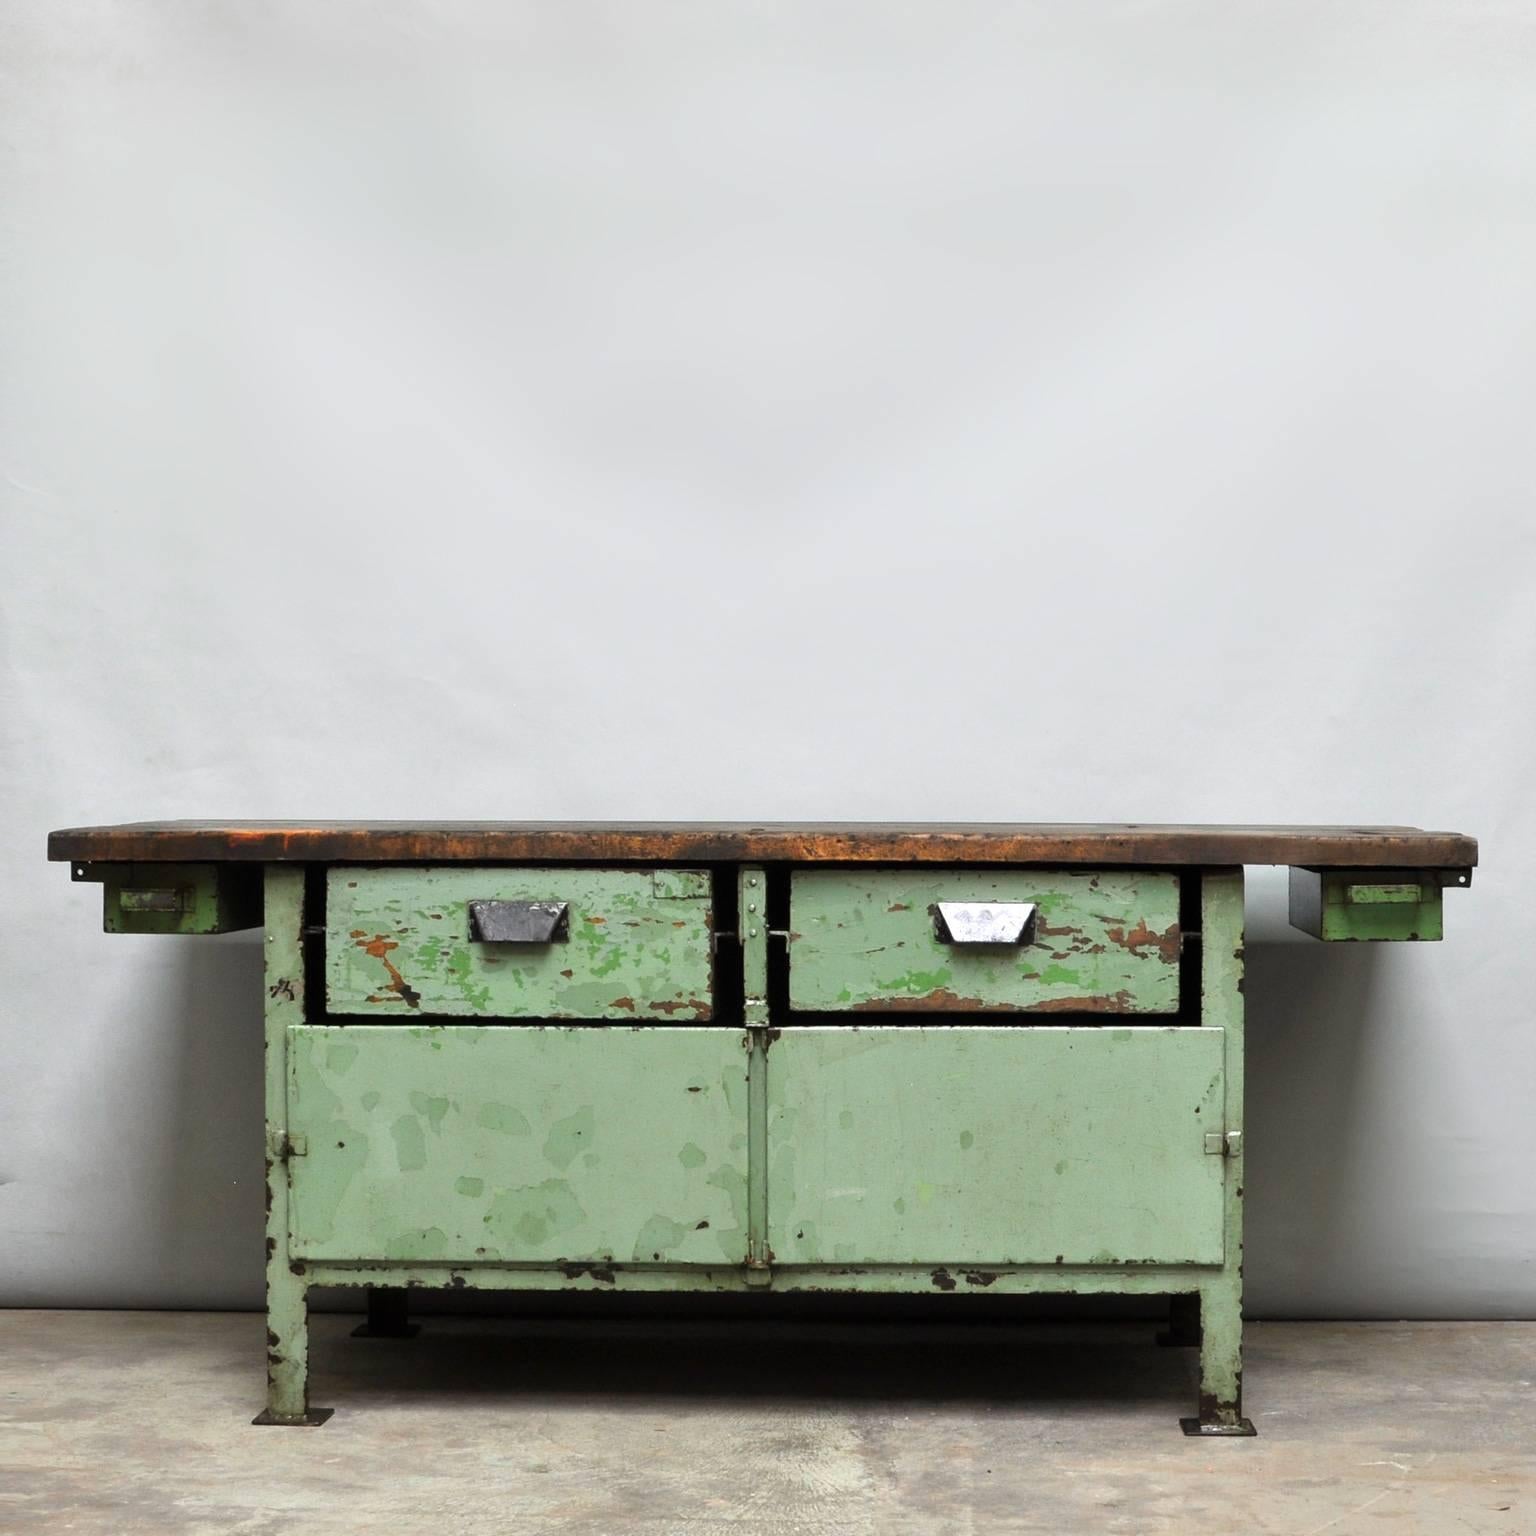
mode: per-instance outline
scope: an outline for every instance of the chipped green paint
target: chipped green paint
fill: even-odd
[[[688,1227],[671,1218],[660,1214],[650,1217],[642,1227],[635,1241],[633,1261],[638,1263],[655,1262],[672,1258],[674,1251],[682,1246],[688,1235]]]
[[[900,1025],[859,1030],[864,1050],[851,1052],[846,1027],[787,1028],[769,1053],[769,1241],[779,1263],[812,1264],[837,1260],[839,1246],[853,1245],[858,1263],[1221,1264],[1224,1252],[1222,1159],[1205,1155],[1204,1134],[1222,1128],[1224,1073],[1221,1029],[1149,1026],[1136,1029]],[[847,1113],[860,1125],[888,1127],[890,1134],[854,1137],[835,1133]]]
[[[1240,868],[1205,871],[1201,888],[1201,1017],[1205,1032],[1221,1036],[1225,1055],[1223,1129],[1238,1134],[1232,1155],[1207,1159],[1222,1168],[1225,1263],[1222,1271],[1207,1277],[1200,1287],[1201,1332],[1199,1420],[1230,1433],[1252,1432],[1242,1415],[1243,1160],[1245,1020],[1244,980],[1245,958],[1244,871]]]
[[[712,905],[708,875],[700,871],[504,868],[337,868],[328,874],[327,996],[332,1013],[627,1020],[633,1022],[705,1021],[712,1016]],[[568,901],[569,938],[545,945],[491,945],[469,941],[468,902],[477,899]]]
[[[546,1161],[558,1169],[566,1170],[583,1148],[592,1146],[595,1129],[594,1109],[592,1105],[584,1105],[579,1109],[553,1124],[544,1143],[543,1152]]]
[[[391,1127],[391,1133],[396,1152],[396,1162],[399,1172],[404,1173],[417,1171],[426,1167],[427,1158],[425,1137],[420,1120],[414,1115],[405,1115],[395,1120]]]
[[[431,1259],[518,1262],[660,1262],[634,1257],[658,1252],[670,1264],[744,1263],[747,1232],[747,1058],[738,1029],[663,1026],[642,1029],[451,1025],[404,1028],[388,1025],[292,1025],[288,1031],[288,1127],[305,1138],[306,1154],[292,1161],[292,1251],[299,1258],[336,1260]],[[338,1041],[355,1048],[344,1073],[333,1066]],[[690,1093],[689,1086],[706,1084],[720,1091]]]
[[[443,1121],[450,1107],[450,1100],[446,1097],[433,1097],[414,1091],[409,1095],[412,1108],[418,1116],[424,1117],[433,1134],[440,1134]]]
[[[768,990],[767,875],[761,867],[745,866],[737,871],[738,921],[742,951],[742,1017],[747,1030],[748,1066],[747,1091],[739,1101],[747,1123],[748,1146],[747,1153],[748,1174],[740,1190],[748,1234],[748,1262],[757,1281],[767,1281],[770,1256],[767,1234],[768,1149],[766,1143],[768,1030],[772,1021]]]
[[[496,1101],[485,1101],[477,1108],[476,1123],[479,1127],[505,1135],[518,1136],[530,1136],[532,1128],[526,1116],[515,1107]],[[365,1100],[364,1108],[373,1108]],[[376,1102],[378,1095],[370,1095]]]
[[[275,866],[264,870],[263,898],[265,1017],[264,1021],[266,1180],[267,1413],[272,1422],[301,1424],[308,1421],[308,1282],[294,1265],[290,1233],[291,1209],[290,1161],[279,1152],[290,1145],[287,1045],[290,1029],[303,1021],[305,1006],[304,932],[305,924],[304,870],[299,867]]]
[[[1136,1014],[1174,1013],[1179,1002],[1179,887],[1176,875],[1141,871],[962,871],[813,869],[796,871],[791,878],[790,1005],[795,1011],[1077,1011]],[[1026,946],[956,947],[937,938],[931,907],[947,900],[1035,902],[1039,909],[1035,940]]]

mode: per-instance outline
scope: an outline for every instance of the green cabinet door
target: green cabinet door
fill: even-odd
[[[786,1029],[768,1051],[768,1242],[776,1264],[1220,1264],[1223,1260],[1223,1176],[1221,1145],[1224,1085],[1224,1032],[1216,1028],[905,1027],[809,1027]]]
[[[707,1264],[743,1263],[746,1251],[747,1059],[738,1030],[698,1027],[408,1026],[294,1026],[288,1033],[292,1254],[305,1259],[457,1262]]]

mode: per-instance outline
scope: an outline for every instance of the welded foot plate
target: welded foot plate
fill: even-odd
[[[322,1409],[312,1409],[302,1416],[275,1416],[270,1409],[264,1410],[252,1420],[252,1425],[269,1426],[312,1427],[322,1425],[333,1416],[334,1410],[327,1408]]]
[[[1258,1434],[1250,1418],[1241,1418],[1232,1424],[1218,1423],[1209,1423],[1198,1418],[1186,1417],[1180,1419],[1180,1425],[1185,1436],[1218,1437],[1252,1437]]]

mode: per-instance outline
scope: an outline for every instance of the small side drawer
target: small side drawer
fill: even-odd
[[[104,931],[110,933],[164,935],[205,935],[229,933],[261,925],[263,914],[262,867],[197,863],[143,862],[120,864],[78,864],[72,868],[76,882],[100,882],[103,887]]]
[[[798,1012],[1085,1012],[1115,1014],[1175,1013],[1179,1003],[1179,881],[1175,874],[1137,871],[938,870],[916,868],[869,871],[810,869],[791,874],[790,1007]],[[963,933],[948,932],[940,907],[948,903],[1034,905],[1032,919],[1020,943],[967,943]]]
[[[466,867],[341,867],[328,874],[326,973],[328,1007],[333,1013],[684,1022],[712,1018],[712,905],[710,874],[704,870]]]
[[[1443,938],[1442,890],[1435,872],[1376,870],[1354,871],[1320,870],[1291,867],[1289,883],[1289,921],[1294,927],[1324,941],[1437,941]]]

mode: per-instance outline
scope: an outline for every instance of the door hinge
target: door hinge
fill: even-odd
[[[293,1158],[307,1155],[307,1137],[301,1133],[295,1134],[284,1132],[269,1131],[266,1140],[267,1153],[274,1162],[287,1161]]]
[[[1241,1156],[1242,1136],[1241,1131],[1229,1131],[1222,1133],[1204,1133],[1204,1150],[1206,1155],[1236,1157]]]

